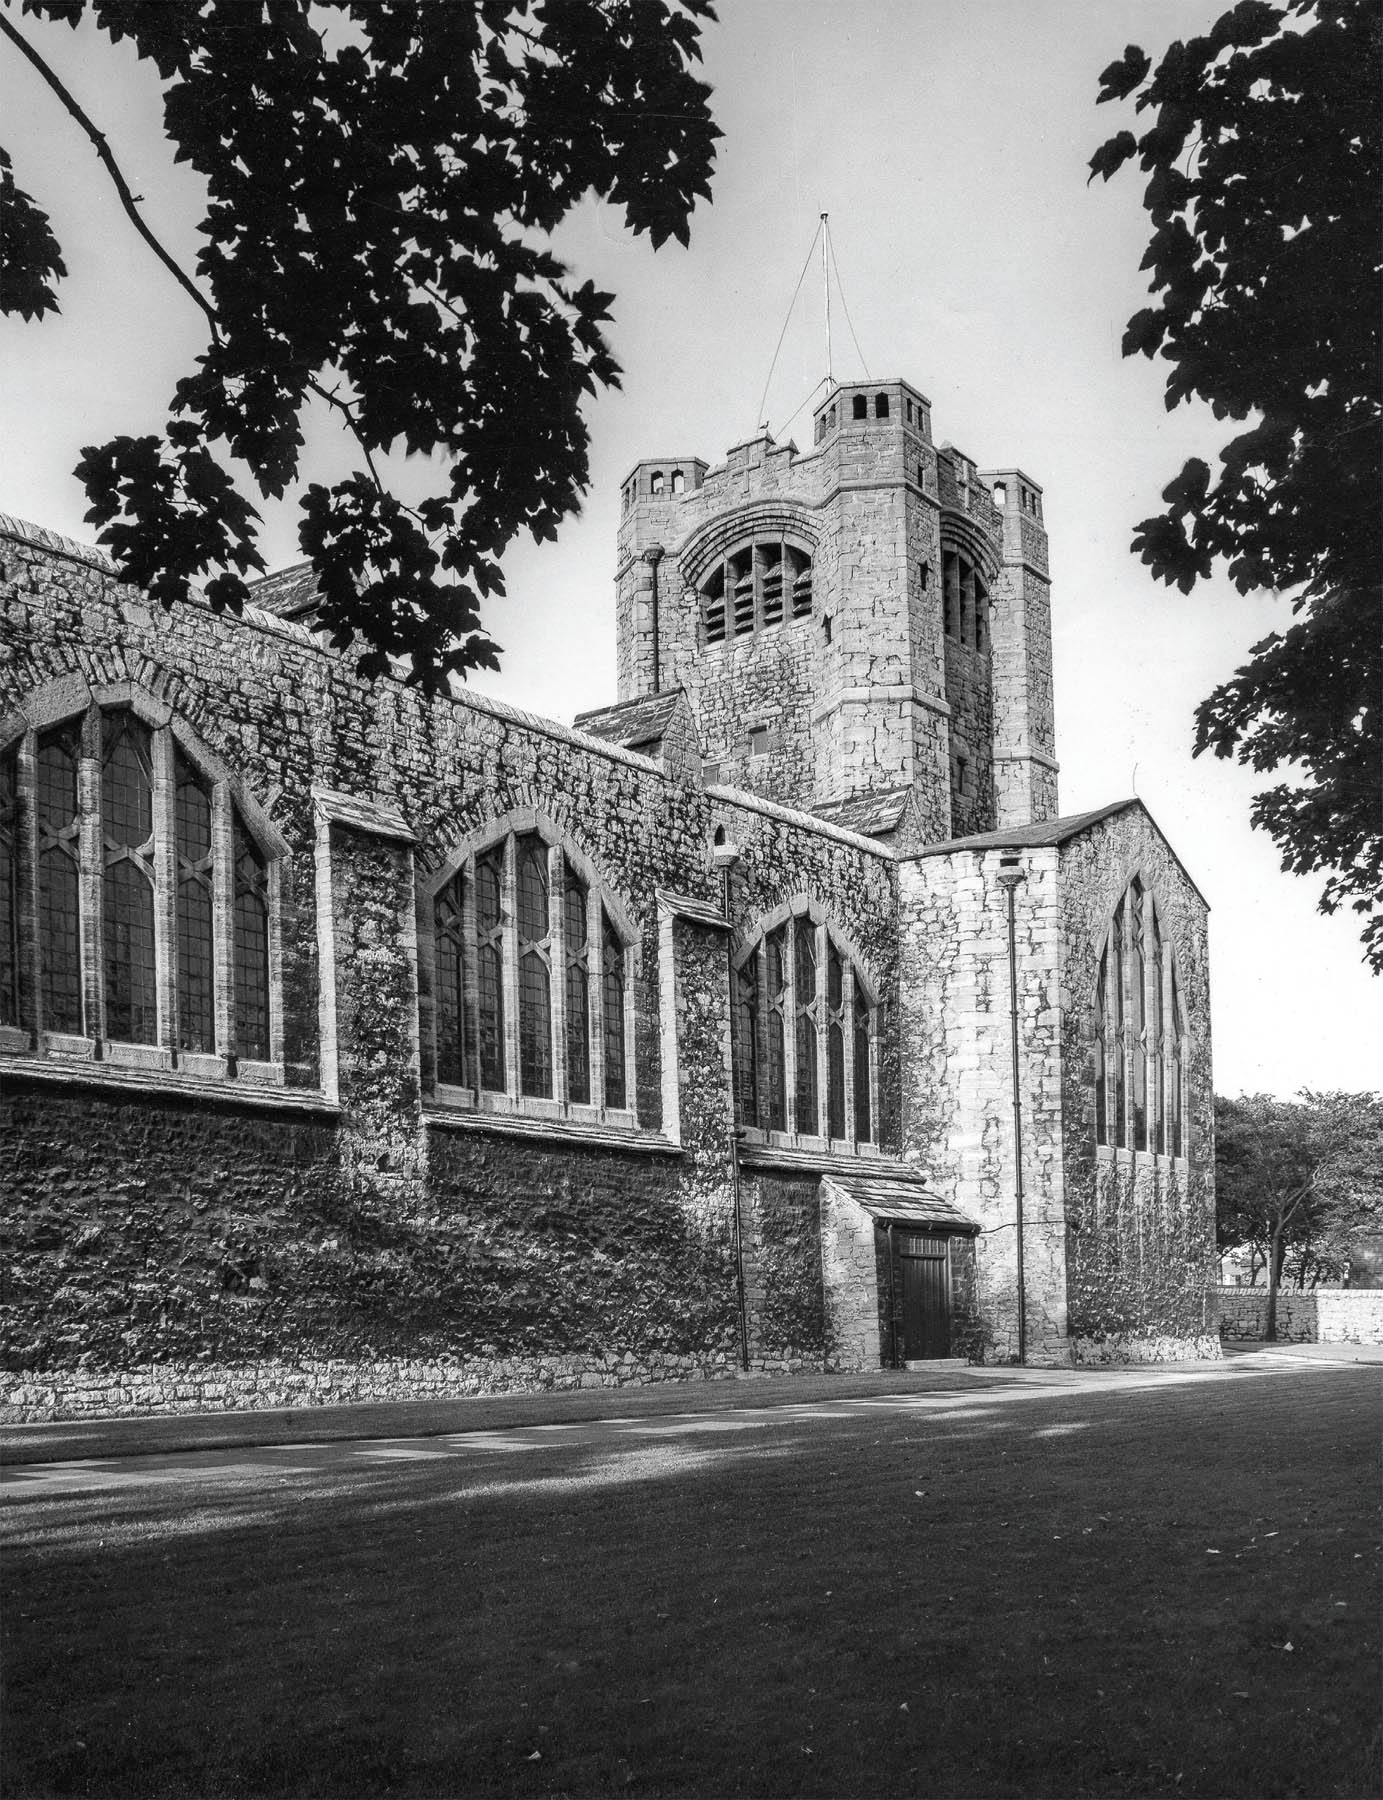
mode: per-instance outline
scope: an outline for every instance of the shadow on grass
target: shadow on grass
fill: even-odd
[[[684,1418],[602,1427],[596,1438],[530,1430],[501,1452],[492,1433],[302,1453],[279,1449],[182,1474],[17,1505],[3,1571],[8,1707],[5,1795],[297,1795],[812,1794],[1352,1796],[1367,1793],[1378,1657],[1376,1377],[1367,1371],[1314,1372],[1246,1385],[1164,1389],[1142,1401],[1101,1392],[835,1413],[829,1423],[788,1408],[752,1429]]]

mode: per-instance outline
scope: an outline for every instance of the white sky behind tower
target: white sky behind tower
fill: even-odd
[[[934,431],[986,467],[1021,465],[1043,486],[1050,539],[1061,811],[1076,812],[1137,792],[1210,900],[1216,1091],[1383,1088],[1383,989],[1365,970],[1352,916],[1316,912],[1320,880],[1282,874],[1271,841],[1248,827],[1249,800],[1261,780],[1231,764],[1191,756],[1194,706],[1291,612],[1282,599],[1239,596],[1220,578],[1185,596],[1154,583],[1128,550],[1133,529],[1189,454],[1214,458],[1227,433],[1202,408],[1163,409],[1164,366],[1120,357],[1123,325],[1146,300],[1139,264],[1149,235],[1138,171],[1087,187],[1087,158],[1124,118],[1094,104],[1099,71],[1133,41],[1157,58],[1169,40],[1208,28],[1223,0],[725,0],[703,43],[722,140],[712,206],[696,213],[690,249],[631,240],[612,209],[587,201],[560,231],[557,250],[581,274],[617,295],[611,339],[625,385],[589,406],[593,482],[583,510],[550,546],[516,545],[506,562],[510,590],[485,615],[505,654],[502,674],[475,678],[476,687],[561,719],[614,698],[614,566],[620,480],[639,457],[700,455],[713,464],[752,429],[784,315],[821,211],[828,211],[845,298],[871,377],[904,376],[932,399]],[[69,267],[60,317],[34,326],[0,319],[0,509],[89,541],[84,498],[70,473],[81,445],[160,428],[173,385],[203,345],[200,316],[129,228],[86,141],[30,68],[0,45],[0,97],[17,178],[52,215]],[[30,19],[21,21],[105,131],[157,235],[192,266],[197,180],[166,160],[155,83],[126,49]],[[811,271],[789,326],[765,408],[774,436],[810,443],[809,396],[825,371],[819,275]],[[313,479],[335,478],[355,460],[331,423],[318,419],[310,435]],[[265,551],[273,568],[298,559],[292,509],[266,509]],[[840,313],[833,318],[834,374],[848,381],[861,367]]]

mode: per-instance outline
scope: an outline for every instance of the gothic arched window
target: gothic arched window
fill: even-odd
[[[769,918],[736,960],[734,997],[736,1104],[739,1125],[750,1129],[856,1144],[872,1142],[873,1000],[851,952],[813,905],[800,900],[778,924]]]
[[[534,814],[478,832],[421,896],[419,919],[424,998],[431,997],[431,1032],[425,1014],[423,1036],[433,1051],[433,1097],[448,1105],[634,1122],[632,987],[629,970],[634,934],[617,899],[581,854]]]
[[[91,704],[74,716],[29,729],[0,755],[0,1047],[203,1076],[238,1075],[275,1082],[282,1080],[281,1009],[277,968],[278,859],[247,818],[231,786],[167,719],[166,709],[137,701],[116,705]],[[42,695],[28,704],[41,718]]]
[[[1180,985],[1174,959],[1155,901],[1142,880],[1135,875],[1114,910],[1100,954],[1096,976],[1094,1018],[1095,1127],[1097,1144],[1110,1148],[1183,1157],[1186,1033]]]

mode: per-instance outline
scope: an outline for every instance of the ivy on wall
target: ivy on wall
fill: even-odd
[[[1172,1171],[1135,1168],[1102,1161],[1095,1172],[1093,1197],[1069,1210],[1067,1297],[1070,1336],[1104,1342],[1132,1337],[1193,1338],[1214,1330],[1207,1302],[1214,1281],[1213,1248],[1203,1224],[1207,1209],[1197,1173],[1185,1187]]]

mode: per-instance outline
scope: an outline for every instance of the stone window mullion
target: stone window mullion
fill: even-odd
[[[517,907],[517,839],[511,832],[504,844],[501,895],[502,982],[503,986],[505,1083],[506,1090],[516,1101],[521,1097],[519,995],[519,937]]]
[[[587,931],[588,998],[590,1025],[590,1084],[591,1104],[603,1115],[606,1103],[604,956],[603,910],[598,885],[593,881],[588,884],[586,905]]]
[[[829,1041],[830,1021],[829,994],[829,953],[828,933],[823,923],[814,927],[816,958],[816,993],[810,1010],[815,1021],[817,1056],[817,1117],[813,1124],[813,1135],[828,1136],[830,1096]],[[811,923],[804,917],[804,927]]]
[[[795,939],[796,919],[791,919],[783,933],[784,973],[782,1009],[784,1037],[784,1108],[785,1130],[794,1136],[799,1135],[796,1101],[796,966]]]
[[[156,1043],[176,1051],[178,1043],[178,968],[176,914],[178,875],[176,841],[176,790],[173,733],[166,727],[154,730],[151,742],[153,781],[153,873],[155,916],[155,955],[158,1025]]]
[[[479,978],[479,953],[476,893],[476,858],[470,853],[463,863],[461,948],[462,966],[462,1060],[464,1085],[473,1090],[478,1103],[483,1086],[480,1061]]]
[[[548,887],[548,933],[545,943],[549,967],[552,1074],[552,1098],[566,1111],[569,1101],[567,1016],[568,1006],[567,956],[565,939],[566,860],[561,848],[549,844],[547,851]]]
[[[86,1036],[101,1040],[107,1035],[103,973],[104,921],[103,891],[105,857],[101,816],[101,717],[94,705],[84,716],[81,729],[81,749],[78,772],[80,933],[84,1023]]]
[[[854,1073],[856,1064],[856,1016],[855,999],[856,981],[854,968],[848,958],[842,957],[842,1029],[845,1062],[844,1105],[845,1142],[852,1147],[856,1144],[856,1114]]]
[[[37,799],[37,731],[29,729],[20,742],[18,758],[18,807],[17,851],[19,859],[18,926],[20,960],[19,981],[20,1021],[38,1033],[43,1029],[42,1004],[41,944],[38,927],[39,911],[39,873]]]
[[[214,784],[212,795],[212,898],[215,971],[214,1002],[216,1049],[222,1056],[235,1055],[234,1029],[235,1005],[233,949],[234,943],[234,823],[233,806],[228,784],[223,781]]]

